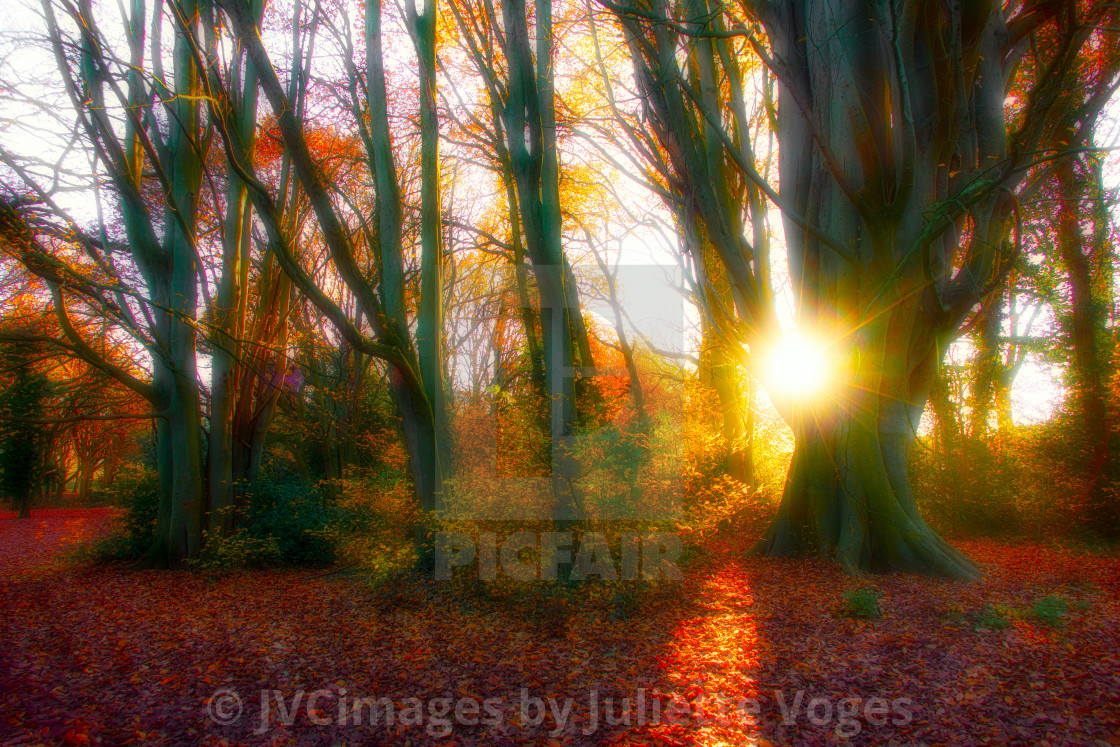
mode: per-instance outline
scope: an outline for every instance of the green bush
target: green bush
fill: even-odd
[[[403,507],[409,497],[401,486],[388,487],[377,479],[328,481],[311,484],[293,474],[268,474],[247,490],[233,517],[233,530],[225,534],[206,532],[203,552],[195,566],[208,570],[285,565],[326,565],[337,561],[345,537],[381,536],[389,531],[402,536],[401,526],[407,523],[408,513]],[[141,558],[151,545],[159,504],[158,476],[154,471],[137,466],[123,470],[105,496],[110,504],[124,509],[112,534],[95,548],[95,556],[103,560],[135,560]]]
[[[280,564],[284,561],[276,538],[270,536],[262,537],[253,536],[242,530],[236,530],[228,535],[204,533],[205,543],[203,553],[196,563],[196,567],[208,571],[223,571],[235,568],[260,567]]]
[[[134,560],[139,558],[150,548],[159,505],[159,487],[157,474],[152,470],[136,466],[123,469],[106,494],[109,503],[125,510],[116,524],[115,531],[98,546],[95,554],[103,560]]]
[[[844,594],[844,614],[849,617],[860,619],[878,619],[882,616],[878,592],[868,587],[856,590],[849,591]]]
[[[230,536],[222,539],[214,551],[233,565],[324,565],[334,561],[338,514],[333,499],[335,490],[329,483],[310,484],[286,475],[279,478],[262,478],[245,495],[246,509],[235,520],[236,529]]]
[[[290,475],[263,478],[246,491],[241,509],[234,511],[233,530],[227,533],[205,532],[203,553],[194,566],[207,571],[223,571],[236,568],[263,567],[282,565],[327,565],[335,560],[336,512],[332,505],[332,491],[326,483],[312,485]]]

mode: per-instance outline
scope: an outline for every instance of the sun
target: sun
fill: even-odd
[[[764,355],[762,374],[763,380],[771,393],[788,399],[805,400],[818,395],[826,389],[832,377],[832,365],[825,345],[819,341],[797,332],[786,335],[776,342]]]

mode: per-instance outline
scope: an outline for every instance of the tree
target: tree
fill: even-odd
[[[723,128],[730,105],[721,102],[723,88],[742,90],[730,42],[745,37],[780,83],[777,117],[781,194],[766,190],[783,212],[790,273],[797,297],[800,329],[830,342],[836,364],[831,398],[817,405],[791,403],[789,417],[797,443],[778,515],[758,549],[775,557],[812,553],[837,559],[848,572],[894,568],[974,579],[977,568],[925,525],[910,489],[906,458],[944,351],[980,301],[1002,284],[1016,247],[1010,229],[1017,211],[1015,193],[1031,165],[1068,149],[1056,137],[1048,105],[1073,82],[1086,53],[1112,36],[1113,3],[1093,3],[1085,9],[1067,3],[1039,2],[1025,5],[833,2],[778,1],[749,3],[752,16],[727,22],[717,8],[699,1],[671,9],[661,2],[612,6],[633,30],[631,46],[655,122],[687,164],[700,161],[701,128],[706,127],[724,146],[715,164],[733,163],[746,179],[761,182],[748,152]],[[1050,52],[1022,88],[1022,115],[1009,133],[1005,101],[1023,53],[1043,30],[1052,35]],[[755,250],[734,232],[720,237],[705,220],[739,298],[750,298],[753,277],[741,270]],[[677,69],[677,44],[720,50],[723,77],[690,78]],[[765,345],[764,331],[749,318],[742,333],[751,349]],[[696,168],[685,186],[703,197],[706,173]]]
[[[17,509],[19,518],[29,518],[32,496],[43,474],[46,438],[45,428],[41,421],[49,387],[47,379],[35,366],[36,354],[35,346],[29,344],[9,343],[0,347],[0,366],[7,381],[0,400],[0,488]]]
[[[96,368],[145,399],[155,420],[157,461],[161,498],[152,546],[143,563],[172,568],[199,554],[207,528],[222,528],[233,485],[258,453],[277,387],[253,385],[283,377],[287,360],[272,347],[283,342],[290,290],[263,258],[257,308],[249,300],[254,245],[244,189],[212,148],[213,134],[199,95],[203,83],[195,44],[219,44],[212,6],[187,2],[133,3],[122,12],[123,34],[107,28],[106,11],[92,3],[43,4],[46,39],[57,64],[59,89],[70,103],[50,112],[75,135],[52,165],[36,153],[0,152],[13,182],[5,185],[6,249],[44,283],[57,321],[54,334],[41,335],[41,341]],[[242,131],[256,132],[255,78],[237,57],[227,70],[249,115],[238,124]],[[98,211],[95,219],[78,221],[59,197],[70,190],[87,190]],[[147,355],[151,367],[106,354],[106,339]],[[199,378],[200,339],[213,356],[213,385],[208,393]],[[75,173],[65,161],[74,146],[91,158],[91,174]],[[164,48],[165,25],[175,30],[173,43]],[[219,263],[206,263],[216,242]],[[204,422],[213,436],[204,448]]]
[[[551,2],[537,2],[531,16],[524,0],[505,0],[500,4],[501,26],[492,1],[475,6],[451,6],[476,73],[483,79],[488,98],[491,120],[485,128],[505,191],[511,229],[512,258],[523,309],[521,316],[527,338],[537,394],[543,401],[542,418],[551,446],[547,461],[553,501],[553,519],[566,526],[585,517],[577,486],[579,468],[573,455],[574,440],[580,424],[575,369],[593,367],[589,338],[580,307],[579,291],[564,246],[554,69],[554,30]],[[530,260],[538,301],[533,309],[525,276],[525,257]],[[494,47],[499,47],[505,60],[495,59]]]
[[[1010,278],[1026,286],[1025,290],[1049,304],[1059,325],[1053,340],[1058,356],[1066,365],[1074,441],[1084,452],[1080,523],[1104,533],[1120,532],[1120,507],[1107,485],[1112,476],[1109,447],[1113,427],[1107,392],[1113,343],[1106,327],[1106,305],[1113,292],[1114,226],[1109,212],[1114,199],[1103,186],[1103,154],[1092,147],[1102,113],[1120,86],[1120,50],[1112,31],[1091,36],[1063,76],[1068,84],[1048,98],[1045,115],[1056,156],[1033,167],[1018,192],[1023,215],[1024,249],[1039,266],[1035,267],[1024,257],[1017,261]],[[1010,293],[996,292],[986,299],[978,324],[978,361],[972,401],[973,437],[981,436],[987,424],[991,398],[1007,398],[1008,380],[1020,364],[1035,310],[1023,331],[1019,331],[1015,284]],[[1037,76],[1050,75],[1052,51],[1074,25],[1104,27],[1116,16],[1115,2],[1064,7],[1053,22],[1038,29],[1020,64],[1020,74],[1009,84],[1010,118],[1013,128],[1031,114],[1022,104]],[[999,407],[1002,421],[1009,420],[1009,406]],[[1008,336],[1000,339],[1005,316],[1009,323]]]
[[[1076,419],[1075,430],[1087,451],[1084,467],[1085,485],[1081,524],[1107,535],[1120,535],[1120,497],[1109,483],[1115,476],[1117,457],[1111,453],[1110,444],[1115,427],[1108,396],[1108,387],[1114,343],[1106,327],[1106,300],[1110,294],[1113,276],[1112,249],[1112,223],[1102,177],[1100,158],[1088,157],[1068,157],[1055,165],[1054,176],[1058,193],[1057,246],[1062,271],[1068,285],[1068,302],[1058,318],[1063,338],[1068,341],[1069,356],[1067,383],[1072,399],[1072,411]]]
[[[593,21],[591,37],[615,127],[600,130],[616,147],[628,144],[624,151],[637,168],[623,171],[658,197],[673,217],[684,261],[691,271],[692,301],[702,310],[699,378],[718,395],[726,453],[722,469],[730,476],[748,485],[754,484],[752,399],[746,338],[760,339],[775,334],[771,287],[769,226],[753,142],[760,123],[765,129],[765,111],[749,111],[744,89],[743,48],[727,41],[723,18],[714,17],[712,36],[703,35],[691,42],[680,26],[646,30],[660,9],[606,2],[622,22],[638,88],[633,94],[611,69]],[[623,111],[614,89],[643,100],[643,117]],[[741,157],[751,162],[748,177],[725,154],[723,140],[729,138]],[[677,91],[661,82],[678,78],[686,82]],[[681,5],[680,14],[704,13],[701,8]],[[685,55],[678,60],[673,46],[682,42]],[[717,119],[727,128],[714,126]]]
[[[257,72],[260,87],[277,117],[277,126],[295,178],[307,198],[335,273],[355,299],[359,312],[356,324],[300,264],[292,235],[283,229],[280,198],[257,176],[237,124],[243,104],[234,99],[225,80],[212,72],[203,81],[228,162],[244,183],[267,235],[268,247],[294,285],[329,319],[351,346],[390,365],[390,388],[400,416],[422,523],[414,529],[420,566],[431,564],[433,550],[429,520],[439,503],[447,467],[445,383],[442,376],[442,248],[438,180],[438,124],[434,107],[436,4],[428,3],[421,12],[410,2],[404,13],[413,39],[421,73],[420,133],[421,141],[420,297],[417,303],[414,340],[406,300],[406,239],[404,190],[395,158],[382,46],[382,8],[379,0],[365,3],[365,71],[361,73],[355,64],[350,29],[344,23],[335,28],[347,65],[347,105],[365,150],[365,164],[375,196],[372,222],[351,211],[354,203],[344,198],[337,204],[309,142],[307,126],[299,118],[298,100],[281,84],[259,34],[259,22],[244,4],[230,0],[221,3],[238,41]],[[193,51],[213,72],[217,56],[195,38]],[[376,284],[358,263],[366,252],[376,260]],[[372,327],[372,336],[361,330],[362,319]],[[350,216],[359,224],[355,231],[349,227]]]

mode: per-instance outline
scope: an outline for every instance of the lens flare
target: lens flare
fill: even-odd
[[[798,333],[791,333],[780,340],[766,353],[763,371],[764,380],[770,392],[774,395],[792,399],[807,399],[822,392],[830,381],[831,366],[824,344]]]

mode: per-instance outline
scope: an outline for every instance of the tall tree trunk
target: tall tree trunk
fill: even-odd
[[[450,441],[444,371],[445,351],[443,341],[444,252],[440,182],[439,131],[436,91],[437,3],[432,0],[426,2],[423,12],[418,13],[413,0],[408,1],[420,71],[421,191],[421,270],[419,307],[416,318],[416,353],[420,379],[424,388],[426,413],[419,413],[409,428],[415,431],[417,464],[413,468],[413,477],[431,483],[418,490],[424,511],[430,514],[440,508],[443,500],[443,482],[450,470]],[[420,567],[426,571],[434,560],[431,536],[425,527],[418,532],[416,540]],[[415,410],[418,403],[401,399],[399,404]]]
[[[185,28],[180,28],[175,41],[173,90],[176,94],[167,102],[172,120],[163,164],[169,190],[163,221],[165,235],[161,246],[154,246],[145,274],[152,287],[158,346],[153,357],[153,382],[163,406],[157,433],[159,457],[157,461],[161,494],[154,541],[142,565],[177,568],[200,552],[206,510],[203,472],[201,398],[197,376],[196,341],[198,251],[195,243],[202,169],[199,138],[201,133],[200,82]],[[188,0],[179,7],[182,23],[195,34],[200,20],[198,3]],[[130,215],[136,223],[151,220],[138,209]],[[143,236],[152,232],[149,225],[133,228]]]
[[[248,352],[242,346],[246,328],[252,237],[252,216],[247,187],[239,175],[231,169],[227,175],[226,210],[223,237],[222,272],[214,302],[215,340],[212,347],[210,429],[208,448],[208,484],[211,528],[219,533],[228,533],[233,529],[235,484],[238,478],[235,467],[235,455],[238,440],[234,432],[234,413],[238,390],[238,378],[247,374],[244,369]],[[251,61],[246,61],[244,79],[239,95],[239,141],[245,145],[245,152],[251,152],[255,133],[257,109],[257,77]],[[251,11],[258,20],[264,3],[253,2]],[[241,78],[241,65],[235,65],[234,84]]]
[[[750,433],[747,428],[750,404],[742,396],[742,377],[740,365],[709,324],[703,324],[706,338],[702,344],[700,367],[701,383],[712,388],[718,396],[725,449],[723,468],[725,474],[747,485],[754,485],[755,481],[752,456],[750,446]]]
[[[89,498],[94,469],[92,460],[88,459],[80,459],[79,474],[78,497],[80,504],[85,505]]]
[[[1099,189],[1100,171],[1081,162],[1077,156],[1068,156],[1055,165],[1059,196],[1058,231],[1058,248],[1070,290],[1069,313],[1060,321],[1071,347],[1070,372],[1070,388],[1076,408],[1077,426],[1082,432],[1088,455],[1085,463],[1084,522],[1088,527],[1109,534],[1120,534],[1120,498],[1114,488],[1109,490],[1109,444],[1112,430],[1106,395],[1106,357],[1101,350],[1101,341],[1106,335],[1103,315],[1094,290],[1094,276],[1089,257],[1105,250],[1104,246],[1087,246],[1082,232],[1082,217],[1086,203],[1086,181],[1092,184],[1095,175]],[[1075,165],[1083,168],[1080,180]]]
[[[576,397],[577,365],[592,366],[590,347],[581,313],[575,280],[562,247],[562,217],[559,196],[559,165],[556,147],[555,108],[553,97],[553,33],[550,2],[536,3],[536,59],[530,48],[527,9],[523,0],[505,0],[502,4],[509,80],[504,125],[527,253],[531,259],[539,293],[543,359],[547,399],[553,520],[561,527],[570,527],[584,518],[583,502],[577,487],[579,467],[574,451],[578,420]]]
[[[172,128],[169,147],[171,153],[170,176],[175,204],[165,213],[164,224],[167,230],[171,268],[170,293],[168,300],[170,333],[166,341],[167,361],[173,383],[173,393],[168,413],[171,430],[174,478],[174,488],[170,526],[169,563],[174,568],[188,559],[197,557],[201,549],[204,516],[208,508],[205,504],[203,472],[201,402],[197,373],[195,324],[198,294],[198,251],[195,241],[198,216],[198,198],[201,185],[202,163],[199,151],[201,131],[200,79],[188,41],[180,33],[176,40],[175,86],[178,93],[174,106],[177,123]],[[182,12],[192,25],[197,24],[200,7],[195,1],[182,2]]]

